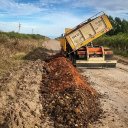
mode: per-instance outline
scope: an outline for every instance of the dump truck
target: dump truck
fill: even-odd
[[[93,41],[99,37],[106,33],[112,29],[112,26],[108,17],[104,12],[101,12],[99,13],[85,21],[78,25],[74,28],[73,29],[67,28],[65,30],[65,34],[61,36],[60,40],[63,54],[65,54],[72,62],[75,66],[95,67],[116,67],[116,60],[113,60],[113,53],[111,49],[106,47],[93,45]]]

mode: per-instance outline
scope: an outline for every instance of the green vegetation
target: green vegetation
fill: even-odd
[[[123,19],[122,21],[120,18],[116,17],[115,19],[110,16],[109,17],[110,21],[113,27],[113,29],[109,32],[106,34],[112,36],[112,35],[116,35],[120,33],[127,33],[128,35],[128,21]]]
[[[104,46],[108,46],[109,47],[113,50],[115,54],[121,55],[127,57],[128,57],[128,34],[116,34],[118,35],[108,36],[106,35],[99,38],[94,42],[98,43],[98,45]]]
[[[13,32],[0,32],[0,36],[6,36],[10,38],[14,38],[23,39],[45,39],[48,38],[39,34],[25,34]]]
[[[96,43],[99,45],[107,46],[111,48],[113,49],[111,50],[113,50],[115,54],[121,55],[127,57],[128,57],[128,21],[124,20],[125,19],[121,20],[120,18],[116,17],[115,19],[110,16],[109,18],[112,24],[113,28],[112,30],[105,35],[101,37],[94,41]]]

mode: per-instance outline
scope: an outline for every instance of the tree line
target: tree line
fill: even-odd
[[[112,16],[109,16],[109,19],[113,27],[113,29],[109,32],[106,34],[111,36],[119,34],[120,33],[124,33],[128,34],[128,21],[124,19],[121,19],[118,17],[113,18]]]

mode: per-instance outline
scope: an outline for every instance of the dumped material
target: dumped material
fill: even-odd
[[[89,122],[90,122],[96,118],[99,114],[100,110],[98,107],[99,103],[97,99],[97,94],[95,90],[89,86],[89,84],[80,76],[78,72],[66,58],[62,57],[59,57],[52,60],[45,66],[46,75],[43,78],[43,83],[41,88],[42,98],[42,102],[43,108],[45,115],[50,117],[54,122],[54,127],[57,128],[73,128],[77,127],[82,128],[86,128]]]

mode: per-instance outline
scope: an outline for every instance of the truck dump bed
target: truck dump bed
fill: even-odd
[[[75,28],[71,30],[71,31],[66,34],[65,35],[66,40],[67,40],[71,47],[73,51],[74,51],[82,47],[83,46],[87,45],[88,43],[93,41],[95,39],[107,32],[111,30],[112,28],[112,26],[108,18],[105,14],[101,14],[103,15],[98,16],[95,18],[87,20],[87,21],[80,24]]]

